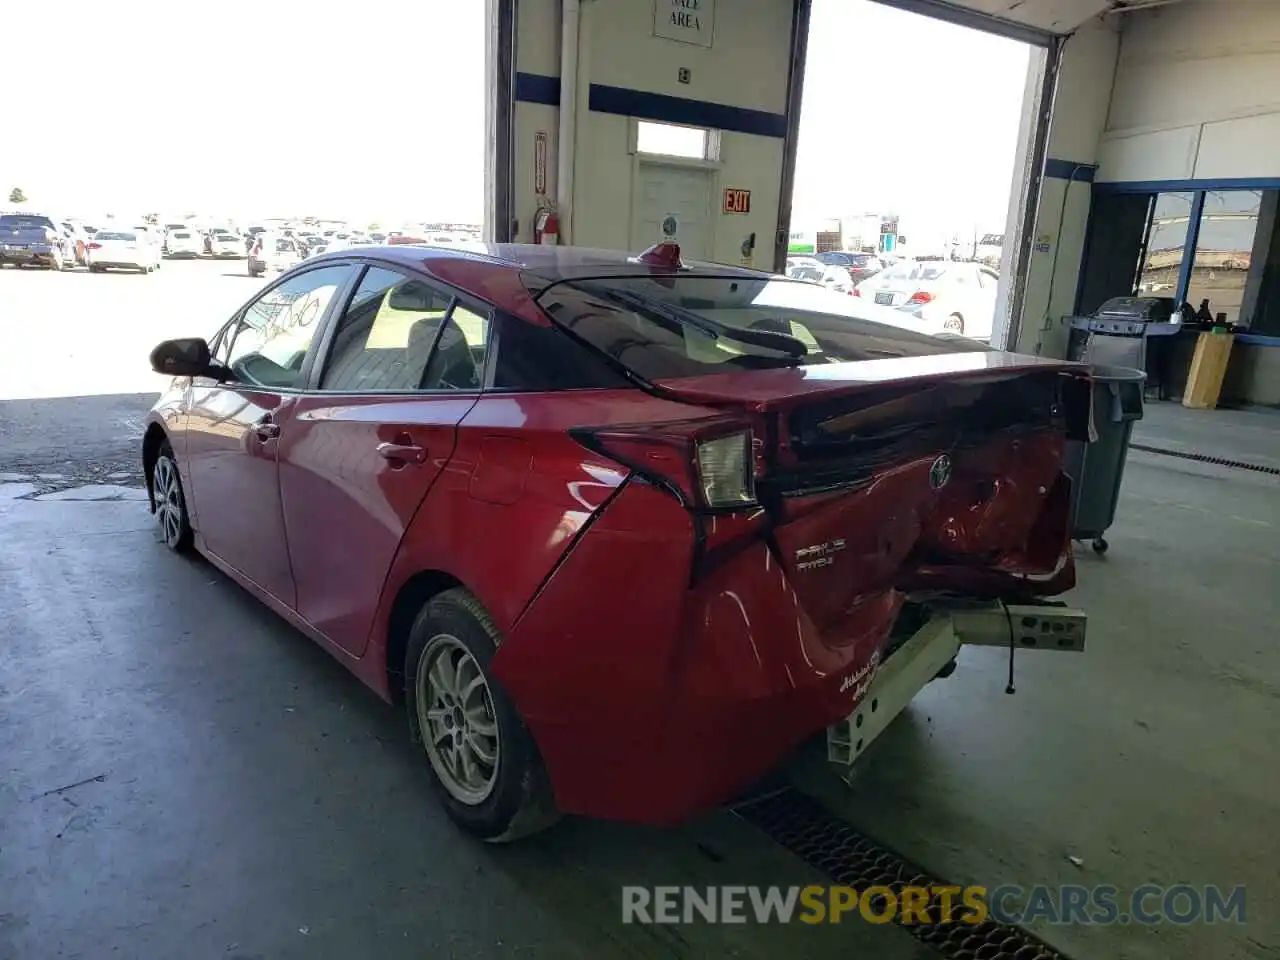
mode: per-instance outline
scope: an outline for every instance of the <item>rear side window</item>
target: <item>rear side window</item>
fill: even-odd
[[[431,390],[480,390],[490,330],[490,321],[487,315],[476,312],[461,304],[456,304],[446,321],[433,351],[421,387]]]
[[[410,391],[421,388],[431,353],[449,309],[452,297],[421,280],[387,269],[370,266],[362,279],[338,326],[320,384],[322,390],[359,392]]]
[[[498,326],[493,384],[494,389],[517,391],[549,391],[570,389],[613,388],[630,386],[630,381],[603,361],[598,354],[558,328],[536,325],[514,316],[500,313],[497,318]]]

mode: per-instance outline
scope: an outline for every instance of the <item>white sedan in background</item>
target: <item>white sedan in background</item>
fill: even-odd
[[[218,258],[241,258],[246,256],[243,239],[229,232],[215,232],[209,238],[209,251],[211,256]]]
[[[878,305],[892,307],[921,320],[926,331],[942,329],[974,339],[985,340],[991,336],[999,278],[996,273],[980,263],[939,261],[902,261],[858,284],[854,291],[855,295]]]
[[[111,269],[127,269],[149,274],[158,268],[160,260],[159,248],[150,237],[136,230],[116,230],[100,229],[87,245],[89,271],[99,273]]]

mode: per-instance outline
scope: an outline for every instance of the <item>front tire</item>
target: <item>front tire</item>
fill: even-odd
[[[484,607],[467,591],[457,587],[437,595],[425,605],[412,626],[405,661],[405,699],[412,733],[428,759],[437,793],[449,816],[464,830],[487,842],[508,842],[548,827],[557,817],[548,780],[533,739],[510,701],[488,672],[501,637]]]
[[[167,442],[162,446],[152,467],[151,486],[154,513],[165,545],[174,552],[185,552],[192,546],[193,534],[178,466],[171,448]]]

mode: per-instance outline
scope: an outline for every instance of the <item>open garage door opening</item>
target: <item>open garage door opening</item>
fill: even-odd
[[[930,330],[945,330],[982,340],[1001,339],[1004,325],[996,322],[1007,298],[1017,258],[1018,209],[1022,203],[1030,125],[1024,122],[1030,90],[1037,90],[1042,50],[1028,43],[867,0],[813,0],[810,19],[787,254],[787,272],[893,309]]]
[[[485,12],[483,3],[404,5],[373,1],[348,18],[316,16],[316,7],[296,2],[216,4],[195,12],[145,0],[126,1],[77,11],[74,30],[62,8],[29,6],[7,12],[6,68],[12,76],[41,77],[39,93],[9,99],[6,128],[23,133],[6,139],[0,158],[0,296],[9,333],[0,350],[0,400],[40,401],[79,397],[143,399],[108,403],[118,415],[94,419],[89,431],[113,431],[120,418],[143,414],[164,382],[147,364],[151,348],[166,337],[213,336],[237,309],[284,269],[326,252],[410,239],[452,245],[480,239],[484,204]],[[63,464],[42,459],[44,414],[31,413],[22,438],[0,422],[0,455],[0,472],[67,472]],[[138,43],[111,44],[126,21],[138,29]],[[137,473],[130,432],[126,462],[109,465]],[[76,433],[79,450],[102,446]]]

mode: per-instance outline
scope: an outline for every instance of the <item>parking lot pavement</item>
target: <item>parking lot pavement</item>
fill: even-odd
[[[0,475],[39,479],[42,484],[63,485],[72,482],[142,482],[137,450],[144,416],[165,382],[148,368],[149,352],[159,340],[182,335],[211,335],[264,281],[248,278],[244,261],[166,261],[156,274],[90,274],[84,269],[61,273],[38,270],[0,269]]]

